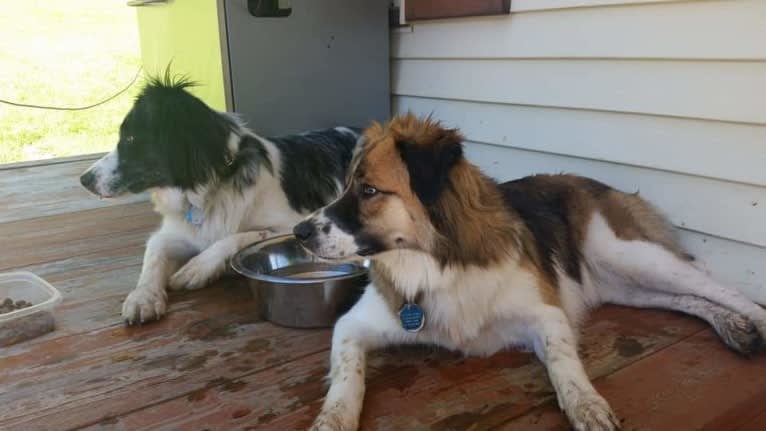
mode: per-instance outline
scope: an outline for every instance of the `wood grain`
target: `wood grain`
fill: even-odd
[[[396,349],[371,354],[368,369],[368,387],[362,419],[362,429],[377,430],[428,429],[465,429],[460,426],[449,428],[455,424],[480,423],[480,430],[502,423],[554,398],[545,370],[531,353],[503,352],[486,359],[470,358],[430,347]],[[116,419],[113,425],[127,429],[145,429],[157,420],[161,429],[227,429],[248,427],[260,430],[306,429],[317,412],[326,388],[322,380],[327,371],[327,352],[299,359],[288,364],[239,378],[249,390],[232,392],[220,387],[208,388],[203,399],[178,398]],[[700,322],[677,314],[655,311],[637,312],[619,307],[609,307],[596,312],[584,333],[582,353],[592,377],[605,375],[647,356],[704,328]]]
[[[757,419],[758,414],[766,410],[766,357],[762,354],[748,360],[727,350],[710,330],[705,330],[649,357],[596,381],[596,387],[610,403],[627,430],[710,430],[735,429],[739,423]],[[545,407],[504,425],[502,430],[567,430],[567,424],[552,402]]]
[[[330,330],[287,330],[259,320],[256,303],[241,279],[227,278],[203,290],[170,294],[168,315],[161,321],[138,327],[125,327],[120,316],[120,304],[138,279],[145,240],[159,221],[147,202],[105,203],[67,189],[50,170],[71,174],[82,168],[83,160],[0,171],[1,194],[12,197],[13,206],[0,208],[0,237],[13,247],[0,247],[0,270],[29,270],[46,278],[62,291],[64,300],[56,313],[57,330],[42,337],[2,349],[0,359],[0,429],[19,430],[119,429],[142,430],[252,429],[278,431],[308,428],[325,394]],[[606,306],[594,314],[584,329],[581,353],[591,377],[631,429],[682,429],[687,423],[701,429],[762,429],[766,398],[763,356],[747,362],[727,352],[701,321],[673,313]],[[392,349],[371,354],[368,372],[368,389],[362,418],[363,430],[428,429],[567,429],[542,365],[529,353],[503,352],[488,358],[469,358],[430,347]],[[40,210],[22,198],[26,192],[40,199]],[[43,188],[32,190],[25,177],[42,180]]]
[[[90,154],[86,154],[63,157],[59,157],[52,159],[31,160],[11,163],[0,164],[0,171],[34,167],[47,167],[60,164],[71,164],[77,162],[88,162],[92,163],[105,155],[107,153],[94,153]]]
[[[195,397],[192,393],[220,383],[228,391],[235,380],[243,376],[305,354],[326,349],[329,343],[329,332],[288,330],[260,321],[256,312],[257,308],[247,289],[218,287],[184,295],[183,301],[175,302],[167,317],[158,322],[130,329],[120,323],[89,331],[87,336],[60,337],[44,343],[16,347],[5,355],[0,376],[0,385],[7,390],[0,394],[0,429],[49,429],[55,423],[59,429],[70,429],[98,422],[104,418],[183,396]],[[24,406],[34,406],[35,415],[28,415]]]
[[[92,209],[0,224],[0,236],[13,245],[13,252],[0,254],[0,270],[39,264],[86,254],[107,253],[117,248],[144,245],[151,231],[157,228],[160,220],[158,215],[151,211],[151,203],[139,203]]]
[[[18,220],[30,219],[45,216],[118,205],[123,205],[127,203],[147,201],[148,196],[143,194],[128,196],[117,199],[101,200],[87,192],[79,183],[79,176],[94,162],[90,160],[78,160],[70,163],[59,163],[24,166],[12,169],[0,170],[0,223]]]
[[[766,429],[766,412],[764,412],[759,415],[747,423],[735,429],[738,431],[761,431]]]

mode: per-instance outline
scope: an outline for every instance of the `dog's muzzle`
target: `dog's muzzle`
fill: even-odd
[[[310,240],[315,236],[316,232],[316,226],[310,220],[306,220],[294,226],[293,233],[298,240],[304,244]]]
[[[80,182],[84,188],[95,194],[98,194],[96,187],[97,180],[96,176],[93,172],[89,170],[84,173],[80,176]]]

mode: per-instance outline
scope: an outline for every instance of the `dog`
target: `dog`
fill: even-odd
[[[677,310],[706,320],[730,348],[747,356],[757,350],[766,336],[766,311],[735,290],[722,287],[697,268],[676,239],[673,228],[657,210],[636,194],[625,194],[592,179],[570,175],[536,175],[498,185],[465,159],[460,132],[410,114],[365,130],[364,145],[355,158],[343,195],[296,226],[293,232],[307,250],[324,259],[371,259],[371,282],[357,304],[337,321],[332,338],[330,388],[312,430],[356,430],[365,392],[364,371],[367,351],[395,344],[435,344],[467,354],[485,356],[515,345],[533,351],[546,367],[561,408],[575,430],[615,430],[621,425],[605,399],[593,387],[577,354],[577,330],[587,311],[603,303]]]
[[[167,72],[164,78],[152,78],[142,90],[120,127],[118,147],[90,167],[80,178],[82,185],[94,194],[108,198],[150,190],[155,208],[162,216],[161,227],[148,240],[138,283],[123,302],[122,317],[130,324],[158,319],[165,313],[167,305],[166,287],[173,289],[198,289],[224,273],[228,259],[245,246],[279,233],[289,233],[293,226],[307,215],[331,201],[341,192],[347,170],[361,130],[341,127],[267,139],[254,134],[236,115],[214,111],[186,90],[194,84],[188,80],[171,78]]]

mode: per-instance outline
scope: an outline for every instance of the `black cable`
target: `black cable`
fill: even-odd
[[[62,107],[28,104],[10,101],[0,98],[0,103],[6,104],[19,107],[53,110],[72,111],[87,110],[99,106],[108,102],[119,96],[132,87],[140,75],[143,68],[139,67],[135,75],[129,84],[118,92],[103,100],[93,104],[81,107]]]

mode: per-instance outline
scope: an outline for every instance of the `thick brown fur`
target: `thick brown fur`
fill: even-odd
[[[652,206],[638,196],[620,192],[594,180],[572,175],[540,175],[500,184],[482,174],[480,170],[461,156],[447,170],[447,176],[434,202],[424,202],[413,190],[411,174],[424,166],[407,166],[407,157],[402,155],[402,144],[413,147],[438,161],[439,154],[460,147],[463,138],[455,129],[447,129],[429,118],[422,120],[410,114],[394,118],[387,126],[376,124],[365,132],[367,142],[357,174],[358,180],[397,194],[402,199],[413,226],[405,231],[422,234],[416,246],[429,252],[443,265],[471,265],[488,266],[514,256],[546,281],[546,297],[556,303],[557,264],[578,282],[586,227],[593,213],[599,210],[620,239],[644,240],[660,244],[682,258],[691,258],[677,242],[671,226]],[[362,217],[373,221],[374,225],[387,227],[386,200],[363,204]]]
[[[324,259],[371,258],[371,282],[360,300],[335,326],[331,358],[331,387],[313,429],[319,431],[357,429],[365,387],[363,369],[368,351],[394,344],[432,343],[471,355],[489,355],[514,345],[533,349],[546,368],[561,408],[575,429],[613,431],[621,427],[618,419],[592,385],[577,353],[576,329],[589,310],[603,303],[671,309],[696,316],[710,323],[728,346],[744,355],[754,352],[766,335],[766,312],[734,290],[726,289],[689,262],[690,258],[676,240],[672,227],[660,213],[637,195],[623,193],[595,180],[573,175],[535,175],[500,184],[484,175],[463,157],[461,134],[430,119],[420,120],[411,114],[395,118],[386,125],[375,125],[365,132],[366,147],[358,154],[354,171],[342,196],[298,225],[294,231],[304,247]],[[398,314],[404,301],[418,307],[408,307]]]
[[[413,114],[394,118],[387,126],[376,125],[365,131],[370,147],[362,166],[363,179],[383,190],[396,190],[399,196],[403,196],[415,223],[430,226],[425,248],[444,264],[476,264],[485,265],[505,258],[507,253],[517,248],[522,226],[511,218],[495,182],[482,174],[477,168],[461,158],[451,167],[448,179],[436,202],[426,207],[410,189],[410,172],[396,147],[401,142],[429,149],[436,155],[451,145],[460,145],[463,138],[456,130],[442,128],[439,123],[430,119],[420,120]]]

